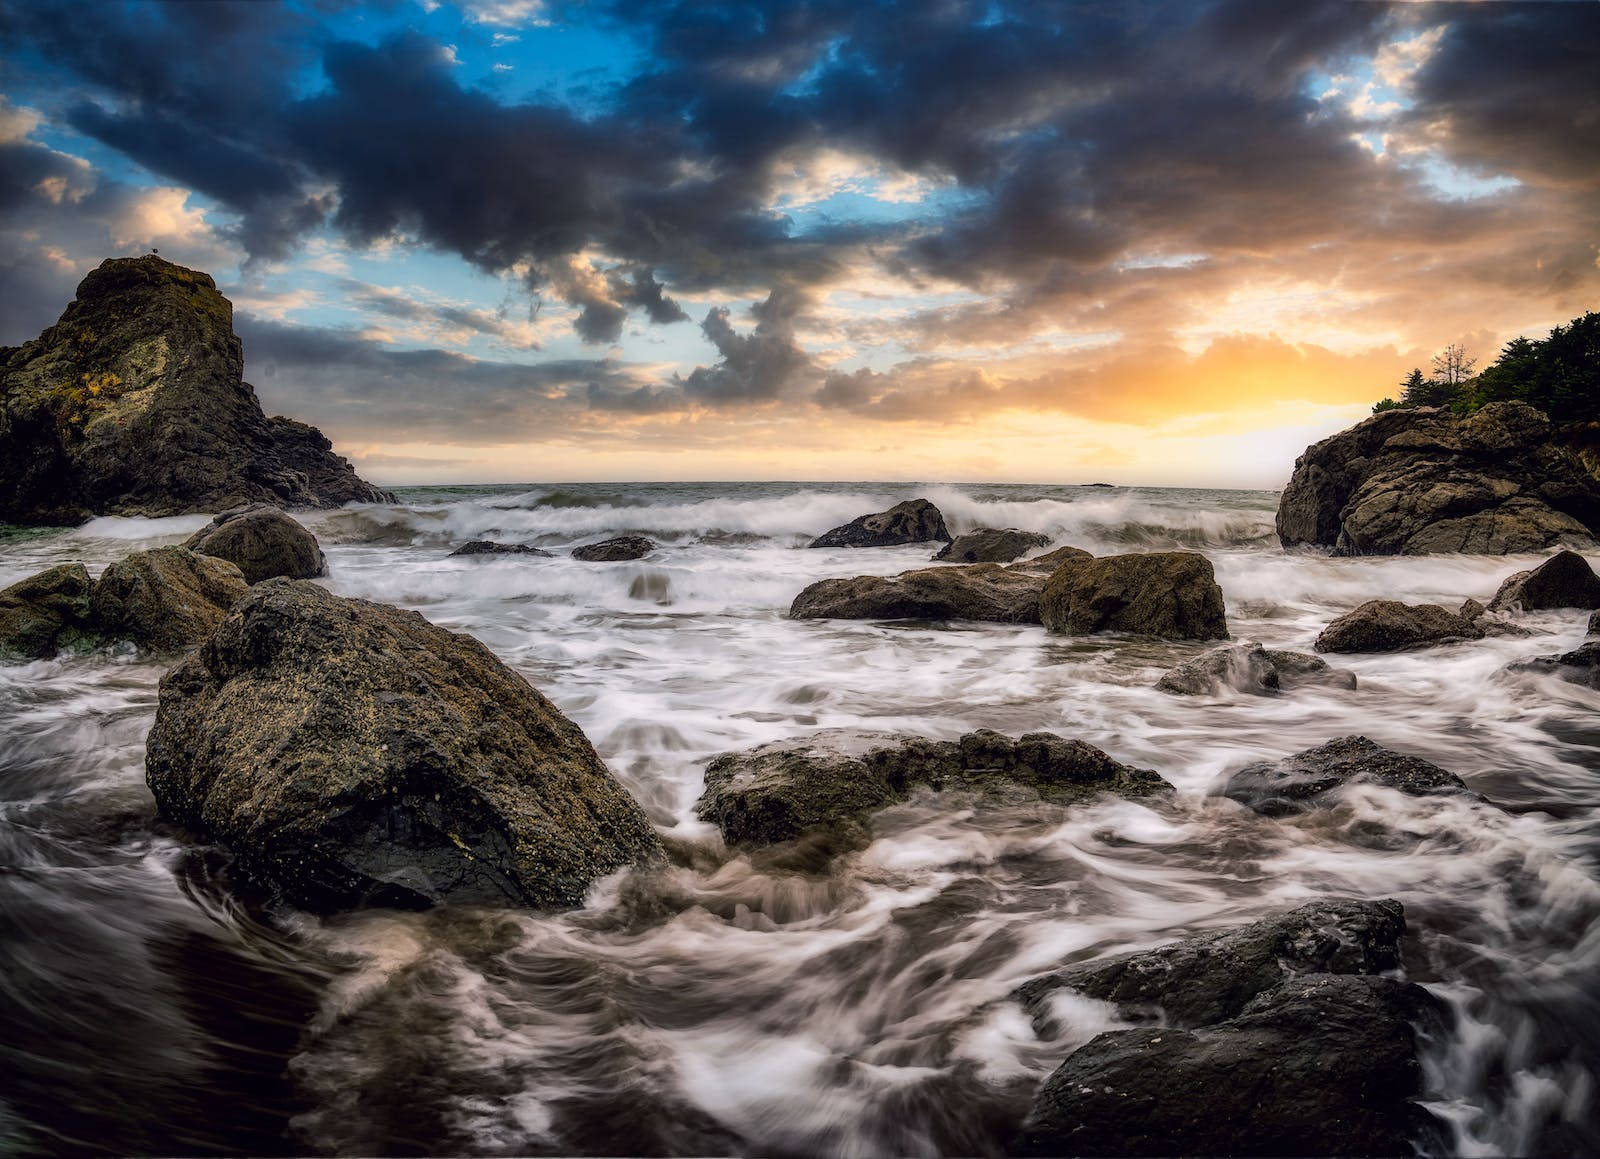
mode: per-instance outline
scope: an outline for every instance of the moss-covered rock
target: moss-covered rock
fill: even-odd
[[[276,577],[303,579],[326,575],[326,562],[315,536],[297,521],[273,505],[255,504],[218,515],[208,526],[195,533],[184,545],[197,553],[225,560],[236,565],[250,584]]]
[[[1089,560],[1069,560],[1050,575],[1040,601],[1041,619],[1048,630],[1075,635],[1112,631],[1157,636],[1172,639],[1228,639],[1223,596],[1209,560],[1195,552],[1162,552],[1101,557]]]
[[[106,643],[127,641],[145,649],[161,652],[180,651],[194,646],[207,638],[249,588],[239,568],[231,562],[202,555],[178,546],[133,553],[107,567],[93,587],[90,616],[95,630]]]
[[[20,581],[0,591],[0,655],[32,659],[48,658],[71,646],[92,642],[94,633],[91,621],[90,598],[93,585],[86,567],[80,563],[55,566]]]

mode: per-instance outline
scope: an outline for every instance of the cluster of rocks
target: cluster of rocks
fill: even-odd
[[[628,561],[642,558],[655,550],[657,545],[647,537],[635,535],[624,535],[590,544],[581,545],[572,549],[571,558],[588,562],[607,562]],[[451,557],[490,556],[515,556],[545,558],[554,558],[553,552],[523,544],[509,544],[480,539],[470,541],[451,552]]]

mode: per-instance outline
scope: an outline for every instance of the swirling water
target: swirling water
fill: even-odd
[[[549,916],[511,910],[370,911],[320,918],[268,905],[230,876],[226,856],[161,823],[143,783],[142,754],[163,666],[117,650],[0,668],[0,1151],[48,1153],[748,1153],[862,1156],[995,1153],[1044,1074],[1118,1016],[1104,1004],[1062,999],[1057,1037],[1042,1040],[1008,996],[1021,981],[1060,964],[1246,921],[1316,896],[1396,897],[1408,907],[1407,971],[1456,1007],[1455,1029],[1426,1047],[1430,1105],[1449,1121],[1457,1154],[1600,1153],[1595,1084],[1600,1064],[1600,693],[1505,665],[1577,645],[1585,623],[1577,611],[1526,616],[1532,634],[1394,655],[1334,658],[1358,674],[1359,689],[1175,699],[1150,688],[1159,673],[1202,647],[1114,637],[1067,640],[1031,626],[788,621],[788,602],[813,579],[917,567],[929,549],[800,550],[812,534],[916,493],[934,499],[957,531],[981,525],[1027,527],[1102,554],[1183,546],[1214,561],[1235,637],[1303,651],[1332,617],[1375,595],[1456,605],[1533,560],[1482,556],[1342,561],[1276,546],[1273,493],[986,485],[589,484],[409,490],[397,504],[306,515],[329,555],[333,591],[401,605],[481,639],[578,722],[670,840],[670,866],[600,882],[582,909]],[[949,737],[977,727],[1079,736],[1176,784],[1172,801],[992,809],[926,795],[879,816],[871,846],[828,863],[728,852],[692,813],[707,759],[719,752],[850,725]],[[1231,767],[1359,732],[1452,769],[1494,804],[1362,790],[1299,819],[1266,820],[1212,794]],[[96,520],[75,530],[0,537],[0,585],[66,559],[99,567],[132,549],[180,541],[202,518]],[[566,546],[627,531],[652,535],[660,549],[637,563],[584,564],[565,557]],[[452,546],[478,536],[547,546],[558,558],[447,559]]]

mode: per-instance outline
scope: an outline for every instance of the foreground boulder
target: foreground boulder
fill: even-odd
[[[816,538],[809,546],[813,548],[842,547],[852,548],[886,546],[936,541],[950,542],[951,538],[940,510],[928,500],[919,498],[898,503],[886,511],[859,517],[847,524],[833,529]]]
[[[1039,601],[1046,577],[1037,573],[989,564],[911,570],[896,576],[865,576],[817,581],[800,592],[791,605],[790,618],[971,620],[1011,623],[1039,623]]]
[[[126,641],[151,651],[168,652],[189,649],[208,637],[249,589],[237,565],[179,547],[167,547],[133,553],[107,567],[94,585],[91,600],[91,616],[94,629],[106,643]]]
[[[1421,758],[1386,749],[1366,737],[1357,735],[1337,739],[1278,761],[1259,761],[1246,766],[1231,776],[1220,793],[1266,816],[1286,816],[1302,812],[1323,802],[1329,794],[1349,783],[1368,783],[1396,789],[1413,796],[1471,794],[1464,782],[1457,776]]]
[[[1512,671],[1526,671],[1556,675],[1569,682],[1600,690],[1600,640],[1589,640],[1567,653],[1536,658],[1511,665]]]
[[[196,553],[235,563],[249,584],[278,576],[300,579],[314,578],[326,574],[326,562],[316,538],[305,527],[278,508],[268,504],[256,504],[217,515],[208,526],[195,533],[183,545]]]
[[[1172,786],[1154,772],[1125,766],[1089,744],[1039,731],[1014,739],[986,729],[967,734],[956,741],[933,741],[908,735],[828,730],[797,741],[776,742],[714,759],[705,772],[705,790],[695,809],[699,819],[715,824],[729,844],[766,844],[793,839],[815,829],[857,829],[870,813],[904,800],[920,785],[936,790],[970,790],[1003,796],[1019,794],[1066,805],[1107,791],[1135,798],[1170,791]]]
[[[415,612],[336,596],[313,584],[277,579],[254,586],[201,649],[164,676],[146,761],[148,783],[163,814],[220,842],[235,854],[242,869],[296,904],[319,910],[364,904],[411,906],[440,902],[551,907],[577,904],[596,878],[657,851],[658,841],[641,809],[609,774],[580,730],[476,640],[432,625]]]
[[[1164,552],[1113,556],[1063,563],[1047,580],[1040,602],[1041,621],[1048,630],[1076,635],[1113,631],[1182,639],[1228,639],[1223,597],[1209,560],[1194,552]]]
[[[1028,551],[1049,545],[1050,538],[1042,534],[1014,529],[986,529],[961,534],[934,555],[934,560],[956,563],[1006,563],[1017,559]]]
[[[1352,653],[1397,651],[1429,644],[1482,639],[1486,633],[1479,625],[1437,605],[1408,605],[1397,601],[1380,599],[1369,601],[1332,621],[1319,635],[1313,646],[1317,652]]]
[[[1502,554],[1539,551],[1558,544],[1593,545],[1600,530],[1600,480],[1586,470],[1575,452],[1560,441],[1546,416],[1523,402],[1494,403],[1464,418],[1427,407],[1383,412],[1311,447],[1300,457],[1280,500],[1276,526],[1284,547],[1306,544],[1331,547],[1336,555],[1421,554],[1447,552]]]
[[[92,581],[85,565],[79,563],[54,566],[0,590],[0,654],[28,659],[51,658],[66,648],[94,642],[90,603]]]
[[[303,507],[330,507],[353,501],[392,501],[392,496],[360,480],[317,429],[285,418],[267,418],[243,374],[242,349],[232,329],[232,307],[209,276],[150,256],[106,261],[81,281],[75,298],[55,325],[19,348],[0,348],[0,521],[72,525],[92,515],[155,516],[223,510],[254,502]]]
[[[645,536],[626,535],[574,548],[571,553],[574,559],[589,562],[610,562],[635,560],[643,557],[655,550],[657,545]]]
[[[1504,581],[1489,605],[1490,611],[1507,611],[1515,609],[1531,611],[1561,608],[1600,609],[1600,579],[1583,556],[1571,551],[1561,551],[1533,569],[1516,573]]]
[[[1334,669],[1319,657],[1289,651],[1269,650],[1258,644],[1222,646],[1173,668],[1159,679],[1154,688],[1176,695],[1214,695],[1226,689],[1258,695],[1270,695],[1309,685],[1317,685],[1353,689],[1358,685],[1355,674]]]
[[[508,544],[487,540],[472,540],[449,553],[451,557],[509,555],[552,558],[554,553],[531,546],[519,544]]]

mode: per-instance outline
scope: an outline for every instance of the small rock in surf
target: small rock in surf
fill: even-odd
[[[843,547],[854,548],[889,546],[936,541],[948,542],[952,539],[939,508],[926,499],[919,498],[899,503],[883,512],[861,516],[847,524],[833,529],[816,538],[809,546],[813,548]]]

